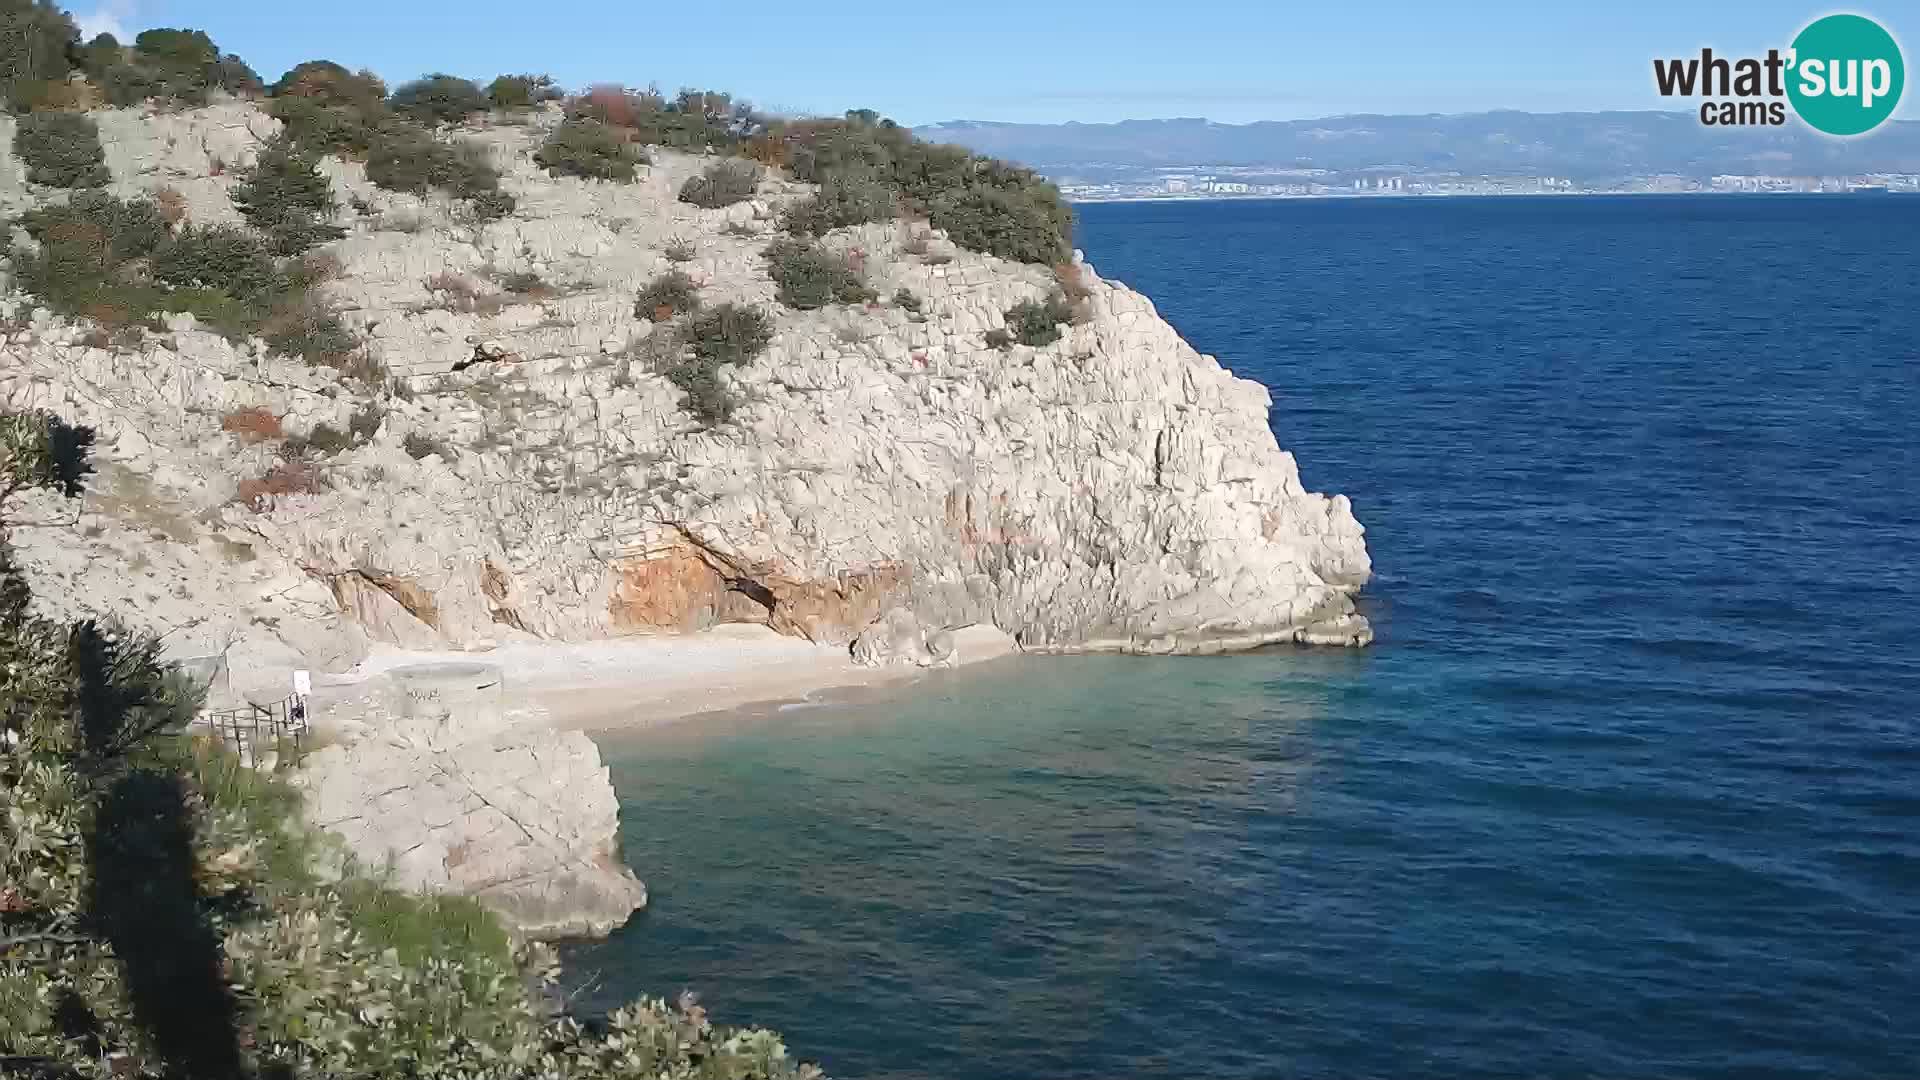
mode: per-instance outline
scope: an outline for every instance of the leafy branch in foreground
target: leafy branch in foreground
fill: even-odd
[[[413,1077],[737,1080],[816,1080],[818,1069],[792,1062],[778,1036],[766,1031],[718,1029],[691,998],[641,1000],[593,1024],[550,1010],[532,986],[552,982],[552,954],[536,947],[513,948],[495,919],[471,899],[403,895],[340,863],[329,841],[300,822],[298,794],[278,775],[241,766],[223,747],[187,736],[201,692],[161,657],[156,643],[107,624],[53,622],[31,614],[31,589],[8,543],[0,504],[0,1071],[71,1078]],[[0,484],[8,496],[38,486],[74,498],[85,483],[91,432],[44,413],[0,413]]]

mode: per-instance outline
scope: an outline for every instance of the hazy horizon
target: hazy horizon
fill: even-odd
[[[872,0],[836,4],[831,15],[763,0],[739,0],[719,24],[699,5],[638,8],[592,0],[554,0],[534,15],[431,0],[399,5],[352,0],[323,5],[260,5],[231,0],[103,0],[68,5],[85,32],[129,37],[145,27],[200,27],[270,80],[300,61],[323,58],[373,70],[393,84],[436,70],[483,80],[504,72],[546,71],[568,87],[600,82],[720,89],[780,111],[827,114],[870,107],[913,127],[957,121],[1052,123],[1201,118],[1228,124],[1376,115],[1456,115],[1495,111],[1554,112],[1668,111],[1652,85],[1651,60],[1711,48],[1726,54],[1751,55],[1786,46],[1800,26],[1832,10],[1824,5],[1767,0],[1731,5],[1680,5],[1632,0],[1600,8],[1558,8],[1501,0],[1462,11],[1402,0],[1343,7],[1206,2],[1169,9],[1137,0],[1040,6],[991,0],[959,8],[905,8]],[[1872,4],[1845,9],[1877,18],[1898,37],[1903,29]],[[1920,119],[1910,94],[1897,115]]]

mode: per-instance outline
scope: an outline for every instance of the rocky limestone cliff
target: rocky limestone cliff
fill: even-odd
[[[890,302],[798,313],[778,306],[762,257],[781,207],[811,189],[774,178],[749,203],[702,211],[674,195],[709,159],[658,150],[634,185],[548,178],[529,159],[554,116],[463,132],[487,145],[519,207],[511,219],[472,225],[445,200],[378,191],[354,162],[324,163],[342,203],[328,298],[397,380],[379,399],[337,373],[222,339],[182,314],[133,339],[52,314],[10,286],[0,297],[0,400],[96,427],[98,473],[71,528],[16,528],[14,539],[47,615],[113,614],[183,658],[225,654],[235,696],[261,701],[284,697],[290,669],[347,672],[378,642],[424,650],[693,630],[724,622],[756,622],[815,641],[847,644],[860,662],[936,664],[998,648],[998,626],[1028,650],[1216,651],[1282,641],[1362,646],[1372,634],[1350,599],[1371,572],[1362,532],[1345,497],[1308,493],[1267,425],[1269,392],[1190,348],[1143,297],[1078,265],[1087,317],[1052,345],[994,350],[984,340],[1017,301],[1043,299],[1056,285],[1051,271],[961,251],[921,222],[841,229],[824,242],[857,258],[880,297],[904,288],[922,299],[919,311]],[[612,862],[614,798],[591,742],[528,723],[451,740],[399,718],[314,755],[305,770],[310,814],[412,885],[475,892],[532,934],[604,931],[645,898],[639,884]],[[231,186],[278,122],[244,102],[180,112],[96,112],[116,195],[175,191],[192,222],[237,222]],[[723,375],[744,403],[725,424],[707,430],[685,409],[682,392],[644,361],[654,324],[634,314],[636,291],[675,264],[695,277],[704,301],[755,304],[777,318],[767,353]],[[370,437],[311,463],[318,491],[239,496],[278,462],[279,439],[230,419],[249,410],[292,436],[374,420]],[[0,213],[13,214],[66,196],[26,184],[19,162],[0,152]],[[684,265],[668,259],[669,245],[693,248]],[[0,116],[0,147],[10,146],[13,120]]]
[[[570,640],[752,620],[819,641],[847,642],[895,607],[933,628],[995,623],[1030,650],[1212,651],[1278,641],[1364,645],[1371,633],[1349,599],[1370,574],[1361,529],[1344,497],[1308,493],[1267,426],[1268,391],[1190,349],[1142,297],[1080,266],[1091,316],[1051,346],[992,350],[982,340],[1015,301],[1043,298],[1054,284],[1049,271],[957,250],[920,224],[869,225],[833,233],[827,246],[857,252],[881,297],[903,287],[925,298],[920,315],[888,303],[798,313],[777,307],[761,255],[779,207],[810,189],[770,180],[752,202],[708,211],[675,201],[677,187],[709,159],[660,151],[635,185],[549,178],[530,161],[551,117],[464,133],[488,145],[520,207],[513,218],[481,226],[462,223],[444,201],[376,190],[357,164],[327,161],[351,233],[330,249],[342,266],[329,294],[408,392],[389,402],[376,439],[327,461],[328,491],[233,506],[236,483],[265,470],[272,448],[220,434],[223,414],[264,407],[295,433],[323,421],[343,430],[359,403],[333,376],[201,333],[183,316],[136,348],[114,348],[17,298],[0,383],[10,404],[45,406],[101,428],[104,455],[188,523],[179,539],[245,546],[243,573],[376,641],[475,648],[522,635]],[[666,247],[690,242],[703,300],[756,303],[780,316],[768,354],[733,375],[746,404],[728,425],[701,431],[671,384],[629,357],[656,328],[633,313],[633,294],[670,264]],[[117,192],[181,191],[193,221],[231,220],[230,180],[278,123],[245,103],[167,114],[122,110],[97,113]],[[25,186],[18,162],[0,163],[0,205],[12,211],[57,195]],[[493,282],[520,271],[552,283],[551,295],[509,296]],[[400,447],[414,433],[438,439],[450,452],[417,460]],[[88,565],[93,578],[117,581],[124,566]]]

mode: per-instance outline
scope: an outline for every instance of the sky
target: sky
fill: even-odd
[[[1556,0],[1333,0],[1251,3],[1198,0],[955,0],[919,4],[897,0],[517,0],[328,0],[303,3],[254,0],[78,0],[70,9],[87,31],[108,30],[125,39],[144,27],[202,28],[270,80],[300,60],[323,59],[374,70],[393,85],[432,70],[485,80],[504,72],[547,72],[568,88],[603,82],[721,89],[778,112],[833,114],[868,107],[912,126],[957,119],[1027,122],[1107,122],[1132,118],[1203,117],[1230,124],[1358,113],[1451,113],[1503,108],[1537,111],[1673,108],[1653,92],[1651,60],[1713,49],[1722,55],[1748,56],[1787,46],[1800,26],[1829,11],[1848,10],[1876,18],[1901,40],[1909,67],[1920,61],[1920,6],[1889,0],[1844,9],[1780,0],[1618,0],[1601,4]],[[1899,116],[1920,120],[1917,92],[1903,95]]]

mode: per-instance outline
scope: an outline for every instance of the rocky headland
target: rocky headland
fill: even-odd
[[[441,137],[463,139],[496,170],[512,211],[488,220],[451,195],[378,187],[353,155],[320,156],[340,236],[316,248],[316,293],[358,343],[355,368],[314,364],[183,311],[136,328],[53,309],[24,285],[17,254],[0,307],[0,398],[10,410],[43,409],[98,431],[98,472],[72,528],[20,528],[13,539],[48,616],[112,615],[182,658],[223,656],[232,699],[278,699],[295,669],[316,673],[316,711],[333,739],[302,766],[310,817],[413,887],[472,893],[532,935],[602,932],[644,901],[644,889],[616,860],[614,797],[594,745],[511,693],[517,675],[488,657],[615,640],[632,644],[633,685],[673,673],[644,659],[648,642],[749,623],[792,664],[926,667],[1021,651],[1209,652],[1283,642],[1355,647],[1372,639],[1352,600],[1371,572],[1362,532],[1345,497],[1308,492],[1268,425],[1269,392],[1192,349],[1142,297],[1077,258],[1056,268],[976,253],[912,214],[823,230],[816,244],[865,283],[855,300],[796,309],[770,274],[766,252],[792,207],[820,190],[774,167],[731,205],[703,208],[679,194],[716,164],[714,155],[653,147],[628,181],[556,175],[536,159],[565,117],[552,105],[469,119]],[[235,188],[283,126],[260,102],[226,99],[202,107],[93,109],[111,196],[162,199],[178,228],[244,224]],[[675,312],[635,297],[678,272],[708,310],[734,304],[769,320],[762,351],[711,372],[697,392],[725,395],[724,417],[700,407],[666,367]],[[25,252],[37,244],[17,219],[76,196],[31,180],[16,154],[0,154],[0,208]],[[1010,310],[1049,303],[1066,289],[1073,315],[1028,345],[1007,334]],[[428,671],[378,660],[402,654],[474,661]],[[15,144],[15,119],[0,117],[0,147]]]

